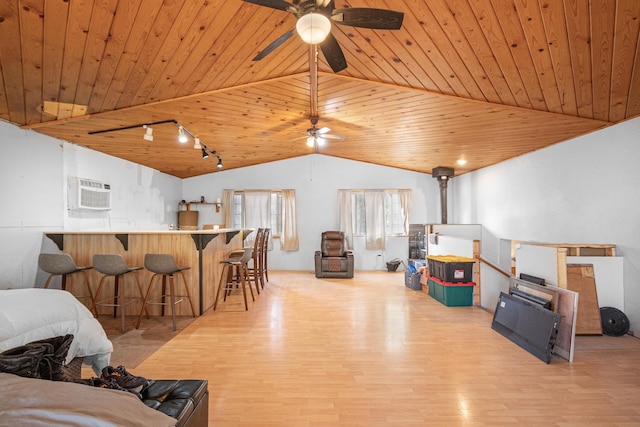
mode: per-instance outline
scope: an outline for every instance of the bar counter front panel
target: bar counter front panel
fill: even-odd
[[[123,256],[129,267],[144,267],[144,254],[172,254],[178,267],[190,267],[183,272],[197,314],[202,314],[213,306],[217,286],[221,272],[220,261],[228,258],[232,250],[242,249],[244,240],[252,230],[219,229],[211,230],[140,232],[78,232],[44,233],[63,252],[69,253],[78,266],[91,266],[94,254],[119,254]],[[144,294],[147,291],[152,275],[147,269],[126,275],[121,290],[126,296],[137,297],[138,293],[132,274],[137,274]],[[92,268],[87,271],[94,294],[103,275]],[[108,278],[101,291],[100,300],[105,299],[114,294],[113,278]],[[161,277],[154,279],[153,291],[150,300],[158,301],[162,294]],[[76,273],[68,290],[82,294],[82,276]],[[142,303],[133,303],[126,306],[126,315],[138,315]],[[176,306],[177,315],[191,315],[187,301]],[[177,295],[185,295],[182,280],[177,273],[174,277]],[[152,304],[147,307],[150,315],[160,315],[162,306]],[[99,314],[113,314],[113,309],[108,307],[100,307]]]

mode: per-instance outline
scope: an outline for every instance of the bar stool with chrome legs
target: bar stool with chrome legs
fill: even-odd
[[[164,317],[164,307],[168,304],[171,308],[171,312],[174,332],[176,329],[176,322],[175,305],[187,299],[189,303],[193,317],[196,317],[195,311],[186,280],[182,272],[191,267],[178,267],[175,262],[174,257],[170,254],[146,254],[144,261],[145,268],[154,274],[151,278],[148,289],[143,302],[143,310],[141,310],[137,321],[136,330],[140,325],[142,316],[147,304],[155,304],[162,305],[162,314]],[[154,278],[162,275],[162,288],[161,301],[157,302],[148,301],[153,289]],[[180,275],[184,284],[186,295],[177,295],[175,290],[174,275]],[[169,292],[167,295],[167,276],[169,279]],[[169,297],[169,302],[165,301],[167,296]]]
[[[95,254],[93,257],[93,268],[104,275],[100,281],[94,297],[94,301],[92,309],[98,316],[96,306],[103,306],[113,307],[113,316],[116,317],[118,307],[120,307],[122,324],[122,331],[124,334],[125,328],[125,307],[137,300],[144,301],[144,296],[140,282],[137,274],[133,274],[138,291],[140,297],[126,297],[126,291],[120,289],[120,285],[125,281],[126,274],[142,270],[142,267],[129,267],[123,257],[118,254]],[[114,277],[114,292],[113,296],[103,300],[99,300],[100,292],[105,281],[108,277]],[[146,313],[146,307],[144,304],[143,309]]]
[[[38,265],[40,269],[49,274],[43,288],[48,288],[52,278],[56,276],[61,276],[61,289],[66,291],[68,279],[72,279],[72,274],[81,272],[84,278],[85,285],[89,295],[77,295],[76,298],[89,298],[90,302],[88,307],[93,308],[94,298],[86,271],[93,268],[92,266],[77,266],[69,253],[40,253],[38,260]]]
[[[246,283],[248,282],[252,300],[255,301],[249,273],[248,264],[252,257],[253,252],[253,248],[248,247],[244,249],[242,256],[228,259],[220,262],[223,266],[219,284],[213,308],[215,310],[221,294],[224,290],[224,301],[226,301],[227,295],[239,285],[241,286],[244,299],[245,310],[248,310],[248,305],[246,291]]]

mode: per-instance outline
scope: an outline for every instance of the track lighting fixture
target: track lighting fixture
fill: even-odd
[[[203,144],[202,151],[202,158],[205,159],[209,158],[209,153],[208,155],[207,151],[218,159],[217,168],[219,169],[223,168],[223,164],[221,158],[218,153],[214,150],[210,149],[210,148]]]
[[[185,143],[188,142],[188,138],[184,131],[184,129],[182,125],[179,125],[178,137],[178,141],[181,143]]]
[[[154,140],[152,126],[167,124],[173,124],[178,126],[178,138],[179,142],[184,143],[188,142],[190,136],[194,141],[194,149],[198,149],[201,150],[202,158],[206,159],[213,155],[218,159],[217,168],[222,168],[223,166],[220,155],[202,142],[200,138],[191,132],[180,123],[178,121],[170,119],[172,120],[166,120],[154,122],[139,124],[117,128],[108,129],[88,132],[89,135],[91,135],[133,129],[141,127],[146,131],[143,136],[144,140],[150,141]]]
[[[153,141],[153,129],[150,127],[146,125],[143,126],[143,127],[146,131],[144,135],[143,134],[143,139],[149,141]]]

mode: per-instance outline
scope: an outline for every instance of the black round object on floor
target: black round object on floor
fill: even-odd
[[[618,309],[611,307],[601,307],[600,310],[602,330],[605,335],[612,336],[621,336],[626,334],[629,330],[629,319],[623,312]]]

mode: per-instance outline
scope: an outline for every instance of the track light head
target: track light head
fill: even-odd
[[[143,134],[143,139],[149,141],[153,141],[153,129],[149,126],[147,125],[143,125],[143,128],[146,130],[144,136]]]
[[[204,147],[200,150],[202,150],[202,159],[206,159],[209,158],[209,154],[207,153],[205,148]]]
[[[200,141],[199,137],[195,137],[194,140],[194,149],[201,149],[202,147],[201,141]]]
[[[179,129],[178,142],[184,143],[188,142],[188,138],[184,131],[183,125],[182,127],[180,124]]]
[[[220,157],[218,157],[218,159],[217,168],[219,169],[223,168],[223,166],[222,161]]]

